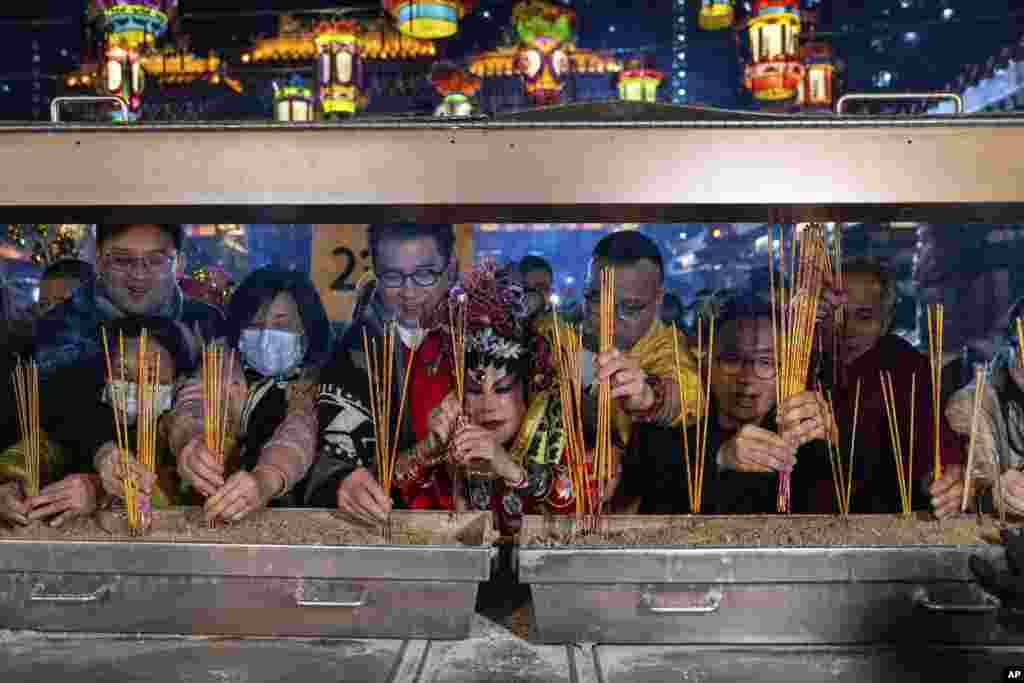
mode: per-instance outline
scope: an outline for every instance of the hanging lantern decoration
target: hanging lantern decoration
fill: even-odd
[[[519,67],[525,77],[527,93],[540,105],[556,104],[561,100],[562,85],[561,78],[570,71],[568,50],[574,47],[575,13],[571,8],[545,0],[525,0],[515,5],[512,16],[516,32],[523,46],[518,55]]]
[[[164,32],[177,10],[177,0],[90,0],[89,13],[90,17],[104,34],[108,45],[114,45],[138,50],[151,46]]]
[[[833,102],[833,78],[835,70],[832,48],[828,43],[815,41],[801,47],[805,72],[798,91],[797,100],[801,106],[811,108],[824,108],[831,109]]]
[[[118,97],[127,104],[128,113],[127,120],[119,109],[112,114],[114,121],[123,122],[138,120],[140,114],[142,93],[145,85],[144,74],[138,50],[110,44],[105,51],[105,58],[99,91],[104,94]]]
[[[282,122],[308,122],[313,121],[314,99],[312,90],[299,75],[293,74],[283,87],[274,82],[274,97],[273,104],[275,121]]]
[[[732,26],[734,19],[734,0],[702,0],[701,7],[698,16],[698,25],[702,30],[713,31],[722,30]]]
[[[434,115],[440,117],[447,117],[470,116],[474,113],[475,104],[472,98],[479,90],[483,81],[478,77],[450,63],[441,63],[434,66],[431,75],[432,84],[436,90],[444,99],[436,109]]]
[[[317,51],[316,71],[317,85],[317,99],[321,113],[328,119],[352,116],[356,111],[362,75],[362,64],[358,41],[361,27],[358,22],[351,20],[332,20],[320,22],[315,26],[314,41]]]
[[[799,60],[799,37],[801,29],[800,10],[796,0],[754,0],[752,11],[753,15],[748,23],[748,33],[750,45],[751,61],[746,67],[744,77],[745,86],[750,89],[755,99],[767,102],[777,102],[791,99],[796,95],[805,71]]]
[[[620,97],[623,101],[655,102],[657,98],[657,90],[664,77],[663,73],[655,69],[646,67],[640,59],[634,59],[628,61],[619,76],[618,88]]]
[[[457,32],[459,22],[476,4],[476,0],[384,0],[384,8],[394,18],[398,30],[404,35],[417,38],[432,40],[450,37]]]

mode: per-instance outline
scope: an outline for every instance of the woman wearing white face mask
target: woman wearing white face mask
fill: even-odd
[[[105,492],[116,498],[123,498],[123,480],[126,460],[140,485],[142,495],[155,508],[191,503],[186,492],[181,491],[174,458],[170,451],[167,438],[167,426],[177,378],[191,372],[194,368],[187,333],[181,325],[165,318],[130,316],[115,321],[105,326],[107,337],[112,342],[111,359],[116,379],[106,382],[101,398],[101,413],[95,416],[96,420],[113,421],[113,398],[127,395],[129,445],[135,443],[135,425],[138,409],[138,343],[143,329],[147,332],[149,353],[159,357],[160,369],[159,383],[155,390],[157,421],[157,471],[155,475],[147,470],[130,455],[122,455],[115,442],[107,442],[97,450],[93,461]],[[125,339],[124,380],[120,379],[121,358],[117,347],[121,336]]]
[[[228,313],[228,345],[237,349],[240,365],[230,397],[230,431],[237,436],[235,449],[227,454],[222,467],[204,447],[201,387],[197,378],[185,384],[175,404],[171,433],[171,442],[182,478],[206,499],[206,514],[209,519],[238,520],[276,500],[283,504],[292,503],[286,496],[307,473],[315,456],[317,427],[314,400],[320,369],[329,357],[333,340],[327,316],[316,290],[304,274],[280,271],[269,267],[254,271],[232,295]]]

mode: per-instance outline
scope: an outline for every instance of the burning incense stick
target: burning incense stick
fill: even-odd
[[[839,439],[838,422],[836,418],[833,400],[830,391],[825,395],[830,423],[828,445],[837,502],[841,515],[848,516],[850,512],[856,440],[861,384],[859,379],[856,386],[850,449],[844,465]]]
[[[916,375],[912,373],[912,383],[910,399],[910,432],[908,457],[904,459],[900,427],[896,405],[896,400],[891,372],[880,373],[884,401],[887,415],[891,441],[895,460],[898,487],[901,500],[901,507],[903,515],[909,515],[912,508],[913,480],[914,418],[914,407],[916,399]]]
[[[927,317],[929,340],[929,356],[932,384],[933,430],[933,480],[938,481],[942,475],[941,452],[941,383],[942,369],[944,308],[942,304],[929,304],[927,308]]]
[[[825,244],[823,227],[812,223],[795,233],[790,253],[791,264],[788,272],[790,283],[787,290],[786,256],[784,234],[780,233],[780,258],[779,291],[775,289],[774,256],[769,249],[770,294],[772,311],[774,351],[777,369],[777,405],[781,406],[784,401],[806,389],[815,335],[818,308],[824,286],[829,257]],[[777,506],[779,512],[788,512],[790,508],[790,473],[780,472]]]
[[[132,472],[130,444],[128,432],[130,420],[129,421],[127,382],[125,343],[123,333],[118,334],[118,358],[119,378],[115,378],[108,337],[105,328],[101,331],[107,367],[111,406],[113,410],[118,451],[121,456],[121,482],[124,494],[124,501],[129,528],[129,532],[133,535],[137,534],[141,526],[137,496],[137,483]]]
[[[390,323],[386,327],[379,349],[376,339],[370,339],[364,329],[363,341],[369,379],[371,412],[375,433],[375,456],[378,484],[390,496],[394,478],[394,470],[407,390],[415,348],[409,350],[400,389],[397,423],[393,429],[391,425],[393,390],[393,378],[396,344],[396,324]],[[382,532],[386,542],[391,542],[390,515],[383,526]]]
[[[230,416],[230,397],[235,361],[234,350],[227,352],[223,346],[216,343],[204,345],[201,371],[203,390],[204,422],[204,435],[206,448],[222,468],[225,463],[225,454]],[[215,521],[211,520],[210,527],[215,526]]]
[[[40,469],[42,445],[39,408],[38,370],[34,361],[26,364],[19,358],[12,376],[17,404],[19,429],[21,434],[23,450],[26,493],[28,497],[38,496],[41,488],[41,478]]]
[[[704,346],[703,319],[697,318],[697,369],[698,383],[703,390],[698,396],[695,412],[697,437],[694,450],[693,465],[691,461],[689,442],[685,428],[682,435],[684,463],[688,489],[691,513],[699,514],[701,510],[705,467],[708,426],[710,419],[710,389],[715,327],[714,318],[709,321],[708,345]],[[683,368],[681,364],[677,331],[673,326],[673,347],[680,402],[683,414],[687,413],[684,391]]]
[[[564,427],[566,434],[566,464],[570,477],[577,516],[582,519],[591,509],[590,496],[593,478],[588,463],[582,413],[582,375],[580,361],[582,346],[582,336],[579,330],[569,330],[564,333],[560,330],[561,326],[556,320],[554,327],[556,361],[560,378],[559,387]]]
[[[985,391],[987,368],[980,364],[976,366],[975,377],[975,390],[968,451],[967,467],[961,504],[961,513],[966,512],[971,482],[974,458],[977,440],[977,428]],[[998,477],[995,484],[998,488]]]
[[[607,493],[606,489],[612,480],[616,466],[614,449],[612,439],[612,406],[610,377],[601,382],[598,389],[598,410],[597,439],[593,466],[598,487],[597,495],[598,499],[594,505],[595,525],[602,508],[601,501]],[[613,268],[603,268],[600,275],[600,306],[599,353],[604,354],[610,352],[614,347],[614,324],[616,312],[615,293],[615,272]]]

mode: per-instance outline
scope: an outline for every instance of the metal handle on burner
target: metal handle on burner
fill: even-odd
[[[43,602],[73,604],[81,604],[94,603],[99,601],[108,594],[109,586],[102,586],[92,593],[76,594],[48,594],[43,592],[45,589],[41,586],[36,586],[30,597],[30,602]]]
[[[51,122],[56,123],[60,123],[60,105],[67,102],[90,103],[101,103],[106,102],[118,105],[123,119],[127,120],[129,113],[127,102],[122,98],[114,96],[64,96],[54,98],[51,102]]]
[[[703,615],[715,613],[720,609],[723,595],[720,591],[715,590],[707,593],[704,597],[705,604],[703,605],[680,607],[658,607],[654,605],[654,595],[645,592],[641,597],[639,607],[649,612],[656,614],[683,615]]]
[[[964,109],[963,100],[959,94],[948,92],[930,92],[928,93],[852,93],[841,96],[835,104],[835,112],[838,116],[843,114],[843,108],[846,103],[856,101],[905,101],[928,100],[952,100],[956,114],[962,114]]]
[[[988,594],[984,594],[984,602],[973,604],[947,604],[937,603],[932,600],[924,587],[919,587],[914,592],[912,597],[914,604],[930,612],[939,613],[964,613],[971,614],[990,613],[1000,609],[1001,603],[997,598]]]
[[[296,596],[296,606],[301,607],[324,608],[357,608],[365,606],[367,602],[368,589],[364,588],[356,601],[334,601],[306,600]]]

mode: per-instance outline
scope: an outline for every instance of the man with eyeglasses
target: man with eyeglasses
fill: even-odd
[[[827,422],[824,402],[813,392],[804,392],[787,400],[776,412],[776,373],[771,324],[771,310],[767,303],[748,293],[725,302],[717,318],[712,370],[710,416],[707,427],[702,512],[709,514],[775,513],[777,472],[792,471],[793,512],[810,512],[814,484],[822,474],[830,476],[824,440]],[[623,477],[623,495],[627,507],[645,514],[682,514],[690,512],[685,470],[681,457],[682,448],[661,448],[627,461]],[[696,455],[697,425],[689,425],[686,436],[692,458]]]
[[[606,236],[594,247],[585,283],[582,308],[583,351],[580,361],[583,384],[588,387],[583,407],[584,426],[589,438],[593,437],[597,422],[597,385],[607,379],[611,386],[613,446],[625,457],[647,443],[646,434],[651,431],[668,430],[682,424],[683,420],[675,362],[672,329],[659,320],[664,293],[664,265],[660,251],[654,242],[638,231],[621,231]],[[599,354],[598,340],[600,325],[600,272],[610,268],[615,272],[615,292],[614,349]],[[694,406],[699,392],[693,359],[684,336],[680,336],[683,390],[689,406]],[[538,322],[538,331],[553,342],[555,316],[546,316]],[[567,472],[562,471],[556,486],[562,489],[571,486]],[[669,438],[668,448],[678,447],[678,438]]]
[[[102,324],[127,315],[155,315],[178,321],[208,340],[220,337],[224,317],[216,308],[183,297],[176,280],[184,234],[181,225],[160,224],[98,224],[96,280],[76,290],[69,299],[51,308],[38,322],[34,342],[34,358],[39,368],[43,430],[71,454],[69,469],[73,474],[46,487],[37,498],[24,502],[28,520],[54,516],[59,520],[91,512],[95,507],[98,485],[91,463],[97,447],[115,438],[113,420],[100,420],[110,431],[82,428],[83,421],[96,420],[93,403],[98,405],[106,370],[100,330]],[[90,433],[97,439],[95,443],[83,443],[81,434]]]
[[[319,415],[325,442],[320,447],[321,456],[310,477],[310,489],[321,489],[336,481],[338,510],[348,518],[373,526],[385,520],[392,506],[391,492],[386,492],[375,482],[372,451],[359,437],[366,431],[369,412],[357,397],[366,395],[366,362],[363,343],[364,335],[379,342],[388,322],[396,322],[400,341],[396,362],[396,376],[401,376],[410,352],[414,352],[403,424],[400,429],[396,473],[404,504],[413,508],[452,509],[454,503],[433,480],[405,481],[402,475],[407,467],[423,471],[434,469],[442,476],[445,443],[439,434],[449,433],[442,423],[452,414],[451,406],[440,407],[454,387],[451,366],[443,352],[441,335],[425,328],[429,320],[434,319],[456,277],[455,238],[451,224],[371,224],[368,237],[376,277],[371,289],[363,292],[349,328],[337,346],[334,359],[324,371]]]

